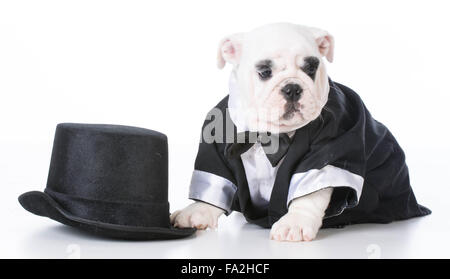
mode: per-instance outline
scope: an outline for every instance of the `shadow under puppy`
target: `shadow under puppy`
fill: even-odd
[[[233,65],[230,81],[229,94],[209,113],[202,130],[202,140],[200,144],[190,188],[189,198],[196,202],[172,214],[171,221],[176,227],[216,228],[219,215],[235,210],[242,212],[248,221],[271,229],[270,238],[281,241],[308,241],[314,239],[320,227],[340,227],[351,224],[368,222],[383,223],[431,214],[430,210],[418,204],[411,188],[404,153],[388,129],[382,124],[373,119],[358,95],[350,89],[329,79],[322,57],[333,62],[334,39],[328,32],[315,28],[285,23],[278,23],[264,26],[249,32],[231,35],[221,41],[218,52],[218,66],[222,69],[227,62]]]

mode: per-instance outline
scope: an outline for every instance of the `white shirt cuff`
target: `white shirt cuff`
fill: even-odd
[[[232,182],[220,176],[204,171],[194,170],[191,181],[189,195],[190,199],[203,201],[207,203],[211,204],[224,210],[229,214],[231,213],[231,209],[233,201],[237,188]]]
[[[296,173],[291,178],[287,202],[287,207],[293,199],[310,194],[324,188],[333,187],[351,187],[356,193],[358,202],[361,195],[364,179],[364,178],[358,175],[337,167],[328,165],[320,169],[313,169],[306,172]]]

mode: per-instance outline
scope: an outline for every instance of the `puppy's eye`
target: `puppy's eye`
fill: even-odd
[[[313,81],[315,78],[316,72],[319,66],[320,62],[320,61],[317,57],[311,56],[304,58],[304,64],[301,68]]]
[[[272,74],[272,70],[269,68],[265,69],[264,69],[258,72],[258,74],[261,80],[267,80],[271,78]]]

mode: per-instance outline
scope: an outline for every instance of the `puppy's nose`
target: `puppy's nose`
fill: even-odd
[[[300,99],[303,89],[298,84],[294,83],[289,83],[285,85],[281,90],[283,96],[287,101],[296,102]]]

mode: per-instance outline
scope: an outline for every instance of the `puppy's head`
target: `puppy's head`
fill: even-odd
[[[278,23],[264,26],[249,32],[234,34],[223,39],[220,43],[218,53],[218,67],[223,68],[227,62],[233,65],[232,77],[234,77],[237,96],[229,96],[238,100],[240,114],[245,114],[246,124],[251,130],[262,131],[267,131],[275,133],[292,131],[301,127],[318,117],[327,100],[329,88],[325,66],[321,57],[325,57],[330,63],[333,59],[333,50],[334,44],[333,37],[325,31],[315,28],[285,23]]]

